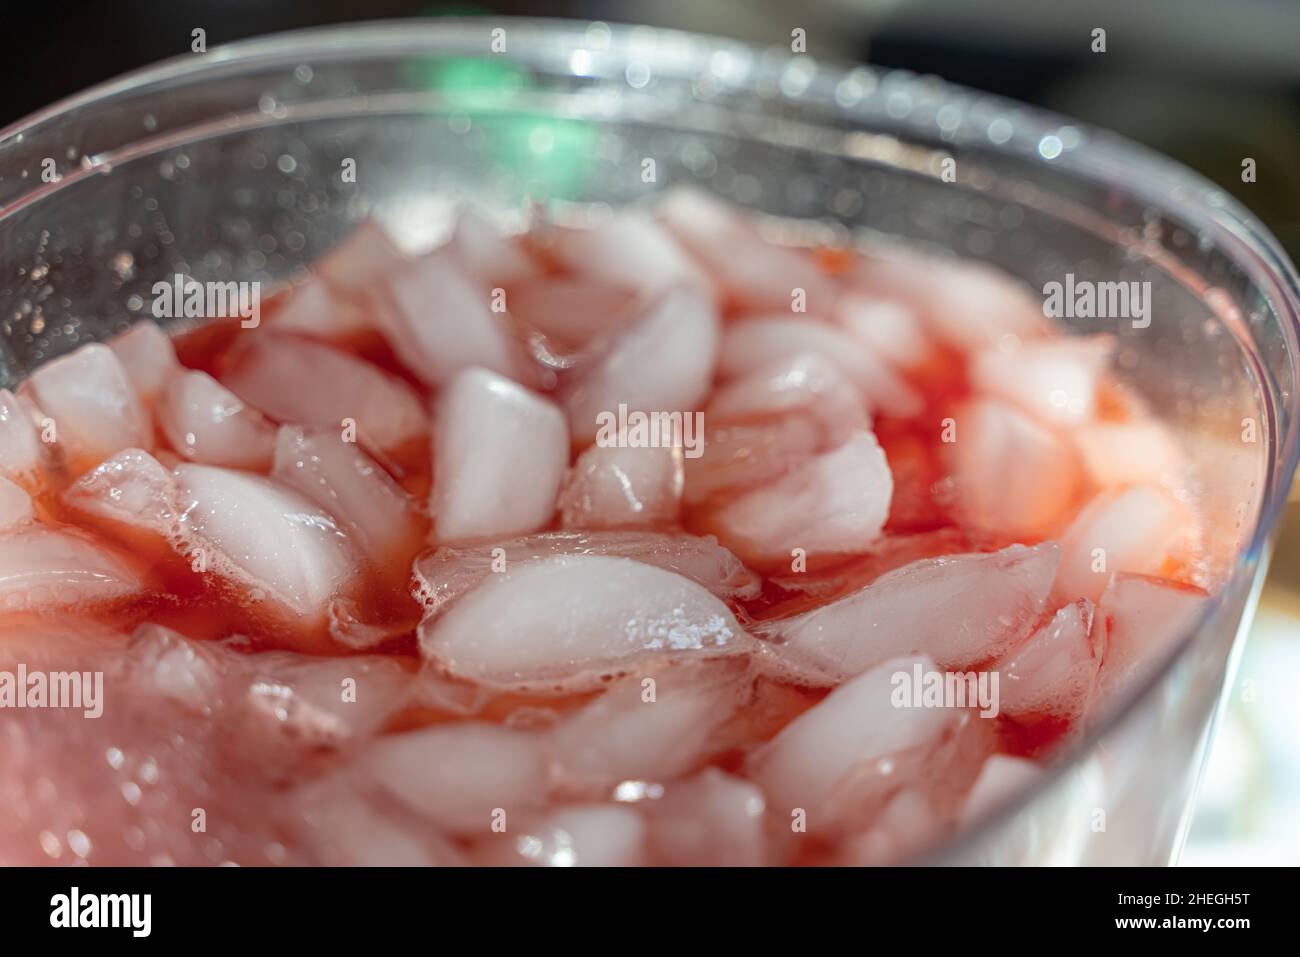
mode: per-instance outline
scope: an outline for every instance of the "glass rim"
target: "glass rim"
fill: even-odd
[[[722,56],[746,71],[728,90],[743,95],[765,89],[785,106],[824,109],[848,125],[893,122],[896,128],[920,132],[916,125],[869,108],[865,100],[847,103],[836,93],[852,80],[869,81],[872,97],[900,91],[1013,113],[1019,127],[1014,141],[970,143],[991,153],[1050,163],[1069,176],[1095,182],[1119,182],[1132,197],[1177,216],[1211,239],[1214,247],[1243,271],[1277,316],[1292,374],[1300,381],[1300,277],[1279,243],[1257,218],[1221,188],[1177,162],[1125,138],[1042,109],[910,71],[834,62],[727,38],[664,28],[568,19],[483,16],[379,20],[285,31],[223,44],[204,53],[183,54],[115,77],[62,99],[0,129],[0,180],[4,179],[5,148],[39,134],[63,118],[122,96],[166,92],[170,85],[199,78],[239,75],[252,68],[291,67],[307,62],[446,54],[489,53],[486,38],[496,26],[510,31],[508,52],[494,55],[552,73],[587,76],[569,68],[568,53],[583,48],[625,64],[635,59],[679,80],[701,75]],[[1274,379],[1259,362],[1254,337],[1233,336],[1248,359],[1261,394],[1266,439],[1263,492],[1249,539],[1235,554],[1219,593],[1254,579],[1247,601],[1247,615],[1257,598],[1270,547],[1300,455],[1300,393],[1284,399]],[[947,840],[929,848],[914,860],[935,862],[974,845],[1033,802],[1132,718],[1189,652],[1221,605],[1212,597],[1125,702],[1048,757],[1041,777]],[[782,89],[781,79],[794,62],[812,66],[813,80],[794,92]],[[1058,137],[1064,129],[1078,135],[1078,142],[1048,157],[1039,149],[1045,137]],[[45,196],[38,179],[29,193],[0,208],[0,224],[18,206]],[[1289,415],[1285,434],[1280,432],[1277,408],[1285,402]],[[1241,621],[1233,640],[1239,648]]]

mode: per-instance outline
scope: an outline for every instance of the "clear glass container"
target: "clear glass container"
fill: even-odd
[[[111,336],[148,314],[153,284],[181,272],[198,280],[289,281],[360,219],[373,214],[410,247],[430,246],[445,232],[455,203],[464,199],[520,223],[538,201],[560,215],[645,200],[669,186],[688,182],[756,211],[786,239],[900,240],[990,262],[1037,289],[1071,271],[1080,279],[1151,281],[1154,322],[1143,331],[1124,321],[1078,320],[1080,331],[1112,330],[1120,338],[1116,372],[1146,397],[1182,443],[1197,472],[1197,501],[1218,539],[1231,545],[1221,570],[1226,580],[1199,620],[1130,705],[1059,755],[1045,779],[931,858],[940,862],[1150,864],[1177,857],[1214,724],[1266,563],[1271,535],[1296,464],[1297,280],[1292,266],[1262,226],[1217,187],[1129,142],[1014,103],[900,71],[831,67],[806,56],[658,29],[495,19],[398,22],[307,31],[255,40],[170,61],[87,91],[0,132],[0,385],[12,387],[40,363],[83,342]],[[1247,419],[1256,427],[1257,441],[1242,440]]]

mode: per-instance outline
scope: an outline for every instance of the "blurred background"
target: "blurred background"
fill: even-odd
[[[189,51],[192,29],[204,28],[209,48],[245,37],[308,26],[404,16],[471,15],[553,16],[673,27],[788,47],[793,28],[805,30],[809,55],[910,69],[1045,107],[1120,133],[1181,161],[1234,194],[1267,224],[1296,260],[1300,255],[1300,54],[1300,3],[1295,0],[980,0],[670,0],[575,0],[568,2],[431,3],[406,0],[116,0],[112,3],[72,0],[53,10],[34,3],[6,7],[5,83],[0,83],[0,128],[66,95],[131,69]],[[1293,741],[1300,724],[1300,697],[1293,685],[1300,672],[1300,508],[1298,501],[1287,519],[1271,576],[1214,751],[1183,862],[1187,864],[1298,864],[1300,858],[1300,750]],[[1255,159],[1257,179],[1244,184],[1241,164]],[[1106,52],[1093,52],[1093,30],[1105,29]]]

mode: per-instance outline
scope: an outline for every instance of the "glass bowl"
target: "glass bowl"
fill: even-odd
[[[43,361],[147,317],[154,283],[182,273],[201,281],[291,282],[359,220],[373,214],[408,248],[430,247],[446,232],[456,203],[468,199],[506,222],[524,223],[539,202],[559,217],[644,200],[673,185],[692,184],[755,211],[771,233],[789,241],[904,242],[990,262],[1036,290],[1072,271],[1078,279],[1150,281],[1154,321],[1144,330],[1122,320],[1073,320],[1077,332],[1113,331],[1119,339],[1115,372],[1147,399],[1183,446],[1197,474],[1193,494],[1216,539],[1232,545],[1219,570],[1225,580],[1196,623],[1128,705],[1059,753],[1037,786],[1007,802],[928,860],[946,863],[1166,864],[1178,855],[1215,722],[1266,565],[1273,530],[1296,464],[1297,281],[1294,269],[1264,227],[1216,186],[1132,143],[1028,107],[905,72],[828,66],[804,55],[658,29],[496,18],[379,23],[283,34],[177,58],[74,96],[0,132],[0,386],[12,387]]]

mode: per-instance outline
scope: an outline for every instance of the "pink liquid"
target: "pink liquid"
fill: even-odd
[[[508,238],[471,216],[441,249],[411,260],[368,225],[321,261],[310,284],[268,302],[258,329],[218,319],[171,342],[144,331],[46,366],[7,401],[0,571],[0,669],[104,671],[103,715],[30,707],[4,715],[1,863],[271,863],[796,864],[897,862],[944,840],[1034,779],[1054,748],[1119,700],[1215,583],[1176,444],[1109,373],[1109,341],[1059,337],[1027,291],[980,267],[773,245],[734,212],[683,194],[650,213]],[[948,672],[999,680],[992,701],[898,703],[899,676]],[[680,413],[664,442],[602,441],[596,425],[619,409]],[[702,411],[699,435],[679,430]]]

